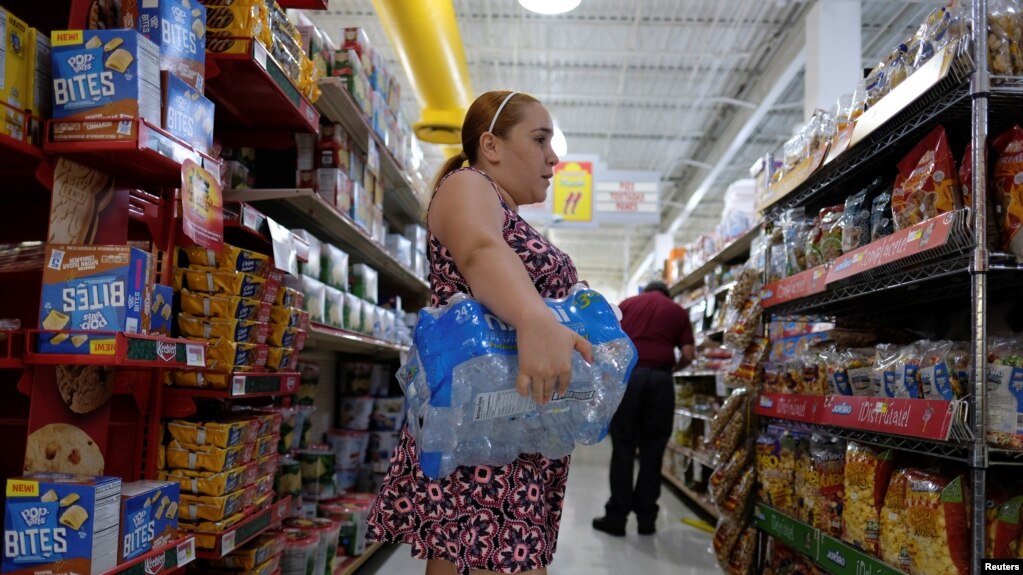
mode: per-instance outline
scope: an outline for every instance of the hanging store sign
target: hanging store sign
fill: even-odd
[[[554,171],[553,194],[553,214],[555,219],[567,222],[593,222],[593,162],[562,162],[555,166]]]
[[[629,172],[605,171],[595,184],[595,219],[600,222],[615,223],[659,223],[660,219],[659,192],[660,182],[660,174],[656,172]]]
[[[218,251],[222,249],[224,233],[223,195],[219,179],[201,166],[190,160],[186,160],[182,165],[182,181],[181,194],[184,234],[201,247]]]

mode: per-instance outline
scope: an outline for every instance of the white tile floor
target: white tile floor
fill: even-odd
[[[711,552],[711,535],[681,522],[683,518],[697,517],[679,498],[674,490],[665,483],[659,503],[661,508],[656,535],[649,537],[636,535],[635,516],[630,517],[626,538],[614,537],[592,530],[591,521],[594,516],[603,515],[603,505],[610,494],[607,477],[610,454],[610,441],[606,440],[598,445],[577,448],[573,455],[558,546],[554,561],[548,570],[549,575],[596,575],[625,573],[639,575],[700,575],[721,573]],[[411,558],[407,547],[396,545],[381,549],[358,571],[358,575],[423,575],[426,563]]]

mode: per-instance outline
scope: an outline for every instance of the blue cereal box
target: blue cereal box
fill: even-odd
[[[159,47],[160,59],[160,70],[168,71],[184,80],[188,85],[202,93],[204,89],[206,43],[206,27],[207,13],[206,8],[200,0],[138,0],[138,3],[129,3],[124,20],[134,19],[135,28]]]
[[[165,130],[203,153],[209,153],[213,143],[214,111],[214,103],[172,73],[162,71],[161,76],[163,92],[163,126]]]
[[[123,484],[121,491],[120,523],[121,531],[118,543],[118,563],[129,561],[152,550],[166,546],[176,536],[178,524],[178,509],[180,502],[180,485],[176,482],[142,480]]]
[[[153,335],[171,336],[172,329],[173,307],[174,292],[172,287],[160,284],[153,284],[152,301],[150,308],[150,324],[149,333]]]
[[[89,354],[91,346],[86,346],[89,331],[114,331],[130,333],[144,333],[149,329],[151,296],[150,289],[150,257],[147,252],[128,246],[96,246],[49,244],[47,248],[43,273],[40,312],[40,329],[60,332],[40,334],[39,353],[54,353]]]
[[[6,499],[4,521],[4,544],[2,572],[20,575],[34,575],[71,573],[96,575],[113,569],[116,565],[120,516],[121,478],[46,473],[8,479],[6,485]]]
[[[155,124],[160,123],[160,97],[159,52],[155,44],[134,30],[75,30],[51,32],[51,43],[53,98],[53,117],[57,119],[144,118]]]

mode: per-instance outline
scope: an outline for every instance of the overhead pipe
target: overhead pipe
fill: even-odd
[[[473,93],[463,47],[452,0],[373,0],[373,4],[422,108],[420,119],[412,128],[420,140],[431,143],[453,145],[461,145],[461,127],[465,112],[473,99]]]

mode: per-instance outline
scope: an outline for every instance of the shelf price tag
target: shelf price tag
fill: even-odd
[[[254,39],[252,40],[253,50],[253,59],[265,70],[267,67],[267,62],[268,54],[266,49],[262,43]]]
[[[222,536],[221,550],[220,551],[221,555],[226,555],[235,549],[236,542],[236,538],[237,530],[228,532]]]
[[[177,546],[177,567],[182,567],[194,561],[196,557],[195,548],[195,540],[193,537],[189,537],[182,543]]]
[[[222,189],[218,178],[195,162],[187,159],[182,165],[182,182],[181,191],[184,234],[202,247],[219,251],[223,248],[224,224]]]
[[[242,395],[246,393],[246,377],[242,375],[235,375],[232,379],[232,395]]]
[[[185,344],[186,350],[186,365],[190,367],[205,367],[205,350],[204,346],[197,344]]]

